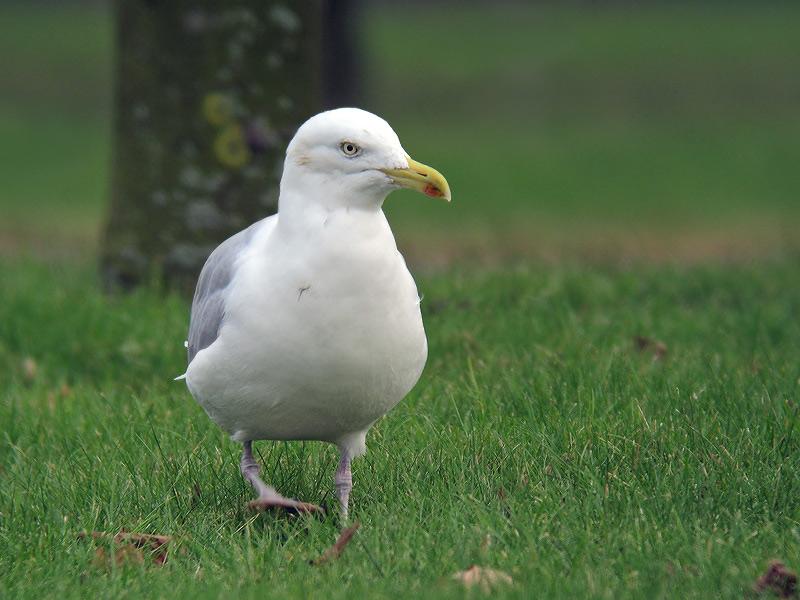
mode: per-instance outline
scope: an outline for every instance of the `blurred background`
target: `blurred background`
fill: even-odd
[[[800,7],[798,3],[736,2],[597,2],[580,3],[462,2],[362,3],[354,40],[358,55],[358,104],[388,119],[412,155],[444,172],[452,186],[454,201],[450,208],[409,193],[395,193],[385,205],[401,247],[420,266],[562,260],[665,261],[748,260],[796,252],[800,239]],[[108,209],[111,156],[112,73],[114,67],[113,10],[108,2],[3,2],[0,15],[0,257],[31,256],[56,260],[93,257]]]

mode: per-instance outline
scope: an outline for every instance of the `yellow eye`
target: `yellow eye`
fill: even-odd
[[[357,145],[351,142],[345,141],[339,146],[344,154],[349,157],[353,157],[359,154],[361,150]]]

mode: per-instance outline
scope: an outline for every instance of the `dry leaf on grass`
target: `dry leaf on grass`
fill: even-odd
[[[668,350],[666,344],[660,341],[643,336],[638,335],[633,337],[633,343],[636,350],[640,353],[651,353],[653,357],[653,360],[661,360],[666,357]]]
[[[453,574],[452,579],[461,582],[467,588],[479,587],[483,591],[487,593],[500,585],[509,585],[513,583],[512,577],[505,572],[476,565],[472,565],[466,570]]]
[[[202,491],[198,483],[195,482],[192,489],[191,506],[194,507],[200,503],[202,495]]]
[[[130,545],[117,547],[113,553],[113,561],[116,566],[122,566],[123,564],[142,565],[145,561],[144,555],[141,549]],[[112,558],[104,547],[98,547],[95,551],[95,555],[92,562],[95,567],[103,569],[111,567]]]
[[[25,357],[21,364],[22,372],[25,383],[31,383],[36,377],[38,370],[38,366],[36,362],[33,358],[29,357]]]
[[[757,581],[754,586],[754,590],[759,593],[769,590],[779,597],[786,599],[794,597],[797,587],[797,575],[793,572],[786,568],[784,564],[778,561],[772,561],[769,565],[767,569]]]
[[[339,557],[342,553],[360,526],[360,522],[356,522],[351,526],[341,531],[339,536],[334,544],[330,547],[319,557],[311,561],[310,564],[317,566],[324,564]]]
[[[94,540],[105,540],[112,539],[114,546],[114,562],[118,565],[125,563],[141,564],[145,561],[145,557],[149,555],[154,564],[163,565],[167,559],[168,543],[172,540],[172,536],[127,532],[123,530],[114,535],[107,532],[94,531],[90,532],[83,532],[77,537],[81,539],[90,538]],[[94,562],[98,566],[107,566],[110,559],[105,548],[100,547],[96,550]]]

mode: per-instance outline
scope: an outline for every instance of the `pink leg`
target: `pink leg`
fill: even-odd
[[[272,487],[266,484],[259,476],[260,467],[253,457],[251,440],[243,443],[243,453],[240,463],[240,470],[243,476],[253,487],[258,494],[257,498],[248,503],[249,508],[260,511],[272,509],[282,509],[302,513],[321,512],[321,508],[316,505],[286,498],[281,495]]]
[[[348,516],[349,501],[349,497],[352,487],[351,459],[347,451],[343,451],[341,457],[338,468],[335,474],[334,480],[341,509],[342,519],[347,520]]]

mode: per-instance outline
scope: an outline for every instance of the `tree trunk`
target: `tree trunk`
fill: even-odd
[[[358,106],[363,94],[362,41],[359,28],[362,0],[325,0],[323,4],[323,19],[322,38],[324,50],[322,60],[322,74],[324,107],[328,109],[349,106]]]
[[[106,286],[129,288],[145,281],[162,279],[170,286],[190,291],[207,256],[225,238],[258,219],[275,212],[285,147],[299,124],[322,107],[322,5],[320,1],[239,0],[220,3],[212,0],[118,0],[116,7],[117,44],[113,167],[110,215],[104,241],[102,271]]]

